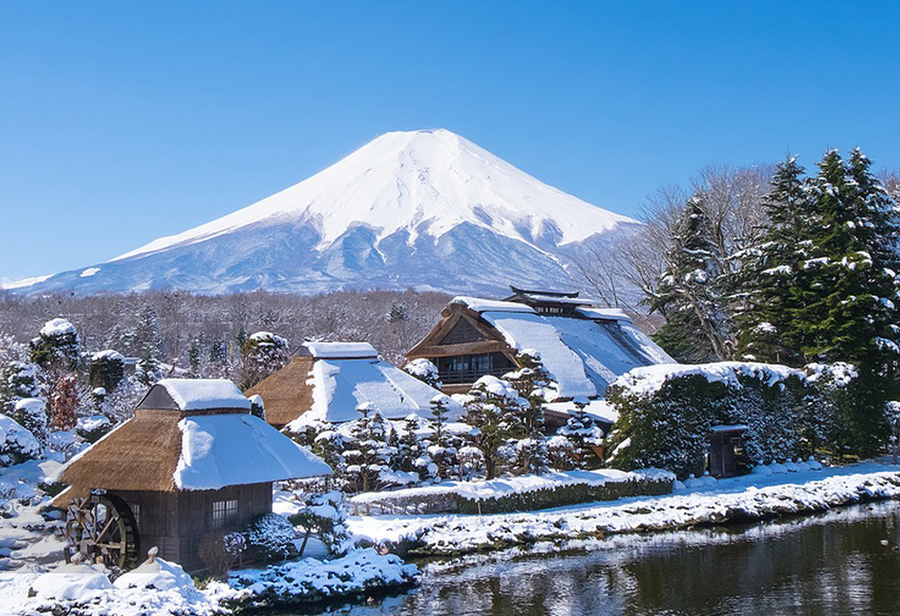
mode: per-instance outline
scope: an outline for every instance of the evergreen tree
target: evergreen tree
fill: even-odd
[[[524,401],[509,383],[494,376],[487,375],[478,379],[466,397],[464,405],[466,411],[463,421],[477,429],[468,437],[473,445],[481,451],[486,478],[494,479],[502,468],[504,461],[502,448],[506,447],[511,439],[522,436],[521,407]]]
[[[436,466],[436,475],[441,479],[461,479],[462,469],[460,464],[459,451],[461,443],[460,438],[448,432],[446,427],[448,416],[448,397],[440,393],[431,400],[431,419],[430,424],[432,432],[427,449],[430,458]]]
[[[737,317],[743,350],[761,359],[777,359],[797,366],[807,362],[851,362],[860,374],[850,386],[858,391],[841,421],[843,446],[866,456],[874,452],[886,436],[884,413],[885,402],[896,394],[896,373],[900,350],[899,314],[896,303],[900,295],[900,256],[896,245],[900,223],[897,206],[870,171],[870,161],[858,150],[854,150],[846,164],[834,149],[819,162],[816,176],[800,181],[801,170],[791,159],[780,167],[767,205],[772,224],[760,245],[744,258],[737,296],[744,310]]]
[[[578,408],[568,419],[566,425],[559,429],[558,434],[566,438],[571,444],[575,459],[577,468],[586,469],[598,468],[601,462],[596,453],[596,448],[603,444],[604,434],[594,421],[582,408]]]
[[[0,413],[10,415],[15,407],[17,400],[36,397],[41,393],[37,377],[37,365],[20,361],[12,361],[0,371]]]
[[[798,334],[792,326],[792,320],[802,301],[797,292],[799,279],[807,274],[804,265],[809,258],[809,226],[814,218],[811,198],[803,177],[804,171],[797,163],[795,157],[790,157],[778,166],[770,190],[762,202],[768,217],[768,224],[758,243],[739,253],[739,268],[732,281],[739,356],[760,361],[798,365],[802,363]]]
[[[89,378],[91,386],[96,388],[100,387],[105,389],[107,393],[113,393],[125,377],[125,358],[118,352],[111,350],[106,350],[92,354],[90,365],[89,374]]]
[[[18,423],[25,428],[35,437],[42,447],[46,447],[49,441],[48,419],[47,417],[46,406],[42,398],[22,398],[16,401],[12,415],[13,419]]]
[[[241,381],[241,388],[246,390],[284,366],[290,359],[289,344],[287,340],[270,332],[256,332],[247,338],[242,349],[243,377]]]
[[[558,390],[549,373],[543,366],[539,352],[533,349],[526,349],[519,352],[515,359],[519,369],[504,376],[525,402],[519,405],[524,438],[515,445],[516,457],[514,467],[517,472],[524,474],[541,474],[549,471],[549,456],[544,431],[544,405],[549,398],[555,398]]]
[[[707,361],[730,358],[729,325],[723,299],[723,272],[722,257],[712,239],[711,222],[703,208],[701,195],[693,195],[686,203],[679,222],[675,227],[671,245],[665,255],[666,268],[657,280],[653,296],[647,302],[651,312],[660,312],[668,321],[660,331],[657,341],[667,343],[670,349],[683,349],[679,361]]]
[[[191,343],[188,351],[189,373],[189,378],[200,378],[201,374],[201,357],[199,341],[195,338],[191,340]]]

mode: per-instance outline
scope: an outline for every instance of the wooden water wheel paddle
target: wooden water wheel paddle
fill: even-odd
[[[82,562],[93,563],[101,563],[107,567],[125,570],[136,565],[139,551],[137,527],[131,511],[127,504],[116,496],[93,492],[89,498],[77,498],[68,506],[66,517],[65,534],[68,544],[65,550],[66,561],[71,562],[74,555],[80,552]]]

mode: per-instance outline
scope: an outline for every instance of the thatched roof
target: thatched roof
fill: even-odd
[[[365,404],[376,410],[388,419],[401,419],[411,414],[430,415],[432,399],[441,393],[437,390],[377,357],[375,350],[368,343],[305,343],[300,351],[303,355],[293,357],[289,364],[245,392],[247,396],[258,395],[262,397],[268,422],[275,426],[281,427],[296,421],[304,423],[316,420],[335,422],[345,422],[359,417],[358,408]],[[451,415],[462,411],[455,402],[449,401]]]
[[[118,427],[68,462],[59,473],[59,480],[71,487],[54,499],[54,506],[64,506],[71,498],[87,495],[91,489],[104,489],[112,491],[168,491],[216,489],[231,485],[243,485],[330,474],[330,467],[264,422],[240,409],[211,409],[181,410],[139,408],[132,419]],[[170,387],[154,385],[145,401]]]
[[[288,364],[245,392],[247,396],[260,395],[263,400],[267,422],[276,427],[281,427],[294,420],[301,414],[312,407],[313,388],[308,383],[314,360],[310,354],[306,356],[294,356]]]

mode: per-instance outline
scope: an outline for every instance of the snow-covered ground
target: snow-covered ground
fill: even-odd
[[[689,486],[681,486],[671,495],[652,497],[636,497],[610,502],[582,504],[534,512],[487,515],[355,516],[348,521],[351,531],[378,544],[387,544],[430,554],[455,554],[545,540],[572,539],[616,533],[687,528],[692,526],[763,519],[775,516],[815,512],[871,499],[900,498],[900,467],[871,462],[816,470],[792,464],[793,472],[781,464],[751,475],[717,481],[708,477],[691,481]]]
[[[227,582],[209,581],[201,588],[176,564],[159,559],[146,563],[111,582],[102,567],[83,564],[66,564],[45,570],[41,567],[31,567],[15,571],[0,572],[0,614],[64,614],[76,616],[209,616],[247,609],[275,608],[349,596],[412,584],[419,572],[416,565],[406,564],[396,555],[382,555],[369,548],[355,550],[343,557],[326,561],[309,558],[261,569],[247,569],[232,573]]]

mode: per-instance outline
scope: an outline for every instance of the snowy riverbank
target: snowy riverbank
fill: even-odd
[[[811,513],[860,502],[900,497],[900,467],[870,462],[840,467],[782,473],[780,467],[771,475],[757,474],[716,481],[709,478],[698,480],[670,495],[622,499],[614,502],[589,503],[526,513],[484,515],[354,516],[349,521],[351,532],[377,544],[388,545],[400,551],[418,554],[455,554],[496,549],[527,543],[600,536],[605,534],[679,529],[698,526],[757,520],[787,515]]]
[[[0,572],[0,587],[5,598],[0,614],[61,614],[83,616],[211,616],[259,610],[284,609],[318,602],[360,598],[369,594],[404,588],[413,584],[418,574],[416,565],[406,564],[396,555],[382,555],[370,548],[353,551],[343,557],[327,561],[308,558],[260,569],[247,569],[233,572],[226,582],[210,581],[200,587],[176,564],[157,559],[121,576],[111,583],[103,568],[84,565],[60,565],[54,568],[28,567],[15,571]]]

